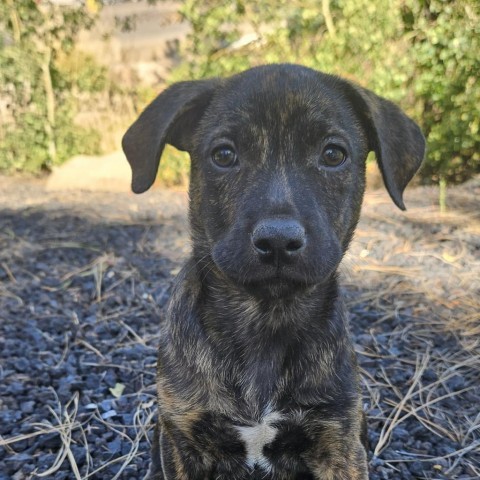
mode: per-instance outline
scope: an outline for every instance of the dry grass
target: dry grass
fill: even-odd
[[[17,443],[40,435],[57,434],[61,440],[61,446],[52,465],[41,471],[35,470],[29,478],[51,478],[62,466],[66,458],[69,463],[72,476],[76,480],[83,480],[101,478],[100,473],[114,464],[120,464],[118,471],[111,480],[120,479],[125,469],[138,455],[147,453],[138,451],[140,443],[143,439],[148,439],[150,431],[153,427],[153,420],[155,413],[155,400],[153,396],[149,402],[139,403],[135,412],[132,425],[125,425],[111,422],[103,419],[98,409],[85,422],[81,422],[77,419],[79,396],[76,392],[67,404],[62,406],[59,401],[57,410],[50,409],[52,421],[48,422],[31,424],[33,432],[23,435],[19,435],[6,439],[0,437],[0,445],[14,453],[13,447]],[[101,466],[90,471],[92,463],[89,452],[96,447],[88,444],[86,432],[96,422],[103,424],[106,428],[130,444],[129,452],[106,462]],[[80,431],[83,445],[85,447],[87,470],[82,475],[71,448],[73,441],[72,436],[75,431]],[[133,428],[136,433],[132,438],[125,433],[126,428]]]
[[[465,196],[461,188],[452,190],[449,197],[451,206],[445,215],[440,214],[435,204],[435,192],[413,191],[408,204],[418,205],[405,213],[393,212],[388,199],[382,192],[368,196],[355,241],[347,260],[346,282],[351,290],[358,293],[352,297],[351,306],[360,303],[369,304],[379,315],[367,331],[373,338],[368,348],[358,346],[359,355],[378,362],[379,368],[376,372],[364,370],[364,380],[371,411],[376,412],[370,422],[381,428],[378,440],[373,447],[374,453],[393,467],[398,462],[420,461],[431,463],[443,478],[455,478],[455,469],[462,461],[471,476],[462,478],[480,478],[480,407],[467,398],[480,399],[480,255],[480,209],[464,204]],[[455,451],[439,456],[419,453],[411,449],[397,452],[394,459],[388,447],[395,429],[412,417],[436,436],[450,439],[459,446]],[[400,339],[407,348],[392,355],[385,354],[385,337],[389,345],[397,345]],[[390,379],[402,369],[413,373],[402,383]],[[455,377],[461,377],[462,388],[450,389],[449,382]],[[381,324],[394,321],[395,329],[386,332]],[[426,369],[435,373],[436,380],[424,380]],[[457,408],[450,408],[449,399],[455,401]],[[389,368],[389,360],[395,367]]]

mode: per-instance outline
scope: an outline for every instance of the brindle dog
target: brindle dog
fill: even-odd
[[[296,65],[273,65],[254,68],[229,78],[177,83],[163,92],[149,105],[123,137],[123,147],[133,172],[132,191],[142,193],[153,184],[166,142],[191,154],[190,215],[193,252],[176,282],[161,331],[158,365],[158,394],[159,412],[149,479],[166,480],[308,480],[363,480],[368,479],[364,424],[356,360],[348,329],[348,317],[337,285],[337,269],[351,239],[359,217],[365,184],[365,162],[368,152],[374,150],[387,188],[395,204],[403,210],[402,193],[421,163],[426,145],[418,126],[389,101],[345,80]]]

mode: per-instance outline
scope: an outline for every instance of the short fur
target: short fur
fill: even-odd
[[[364,480],[368,478],[364,425],[357,364],[348,329],[348,316],[339,293],[336,272],[358,222],[365,185],[365,161],[369,151],[374,150],[388,191],[398,207],[404,209],[402,192],[421,164],[426,144],[418,126],[391,103],[356,85],[339,78],[294,65],[270,65],[251,69],[229,78],[177,83],[159,95],[124,135],[123,147],[133,172],[132,189],[139,194],[152,186],[166,142],[191,154],[190,217],[193,253],[177,278],[166,317],[162,323],[158,361],[158,393],[159,411],[149,478],[159,480],[294,480]],[[335,166],[325,162],[325,151],[332,145],[346,154],[343,163]],[[236,155],[233,165],[220,166],[211,152],[227,148]]]

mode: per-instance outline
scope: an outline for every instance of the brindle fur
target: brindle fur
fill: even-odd
[[[191,153],[190,217],[193,253],[177,279],[165,319],[160,326],[161,334],[158,361],[158,392],[159,414],[149,478],[159,480],[293,480],[364,480],[368,478],[363,416],[357,364],[348,329],[348,317],[337,286],[337,268],[349,244],[358,221],[365,184],[365,158],[374,149],[388,190],[396,205],[403,209],[402,192],[420,165],[424,152],[424,140],[419,128],[393,104],[345,80],[295,65],[274,65],[255,68],[230,78],[177,83],[158,96],[126,133],[122,144],[133,171],[132,189],[139,194],[153,184],[165,142]],[[306,247],[293,262],[266,264],[258,259],[250,239],[256,224],[270,218],[292,218],[306,228]],[[339,168],[317,164],[323,147],[327,142],[341,143],[349,157]],[[234,146],[239,159],[233,168],[221,169],[210,161],[213,147],[226,142]]]

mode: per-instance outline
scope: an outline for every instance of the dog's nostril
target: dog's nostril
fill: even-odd
[[[303,247],[304,243],[302,240],[296,239],[297,240],[293,240],[287,243],[286,247],[286,251],[289,252],[294,252],[301,249]]]
[[[267,255],[272,253],[273,248],[269,240],[267,239],[261,239],[254,242],[255,249],[256,248],[259,252],[259,253]]]

